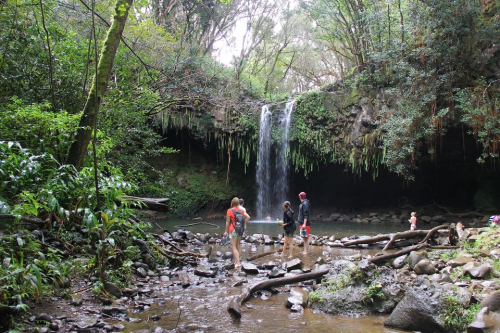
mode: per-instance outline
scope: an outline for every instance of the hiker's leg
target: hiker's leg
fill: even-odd
[[[293,256],[293,236],[291,236],[289,241],[290,252],[289,253],[289,258],[292,258]]]
[[[232,250],[233,256],[235,263],[235,265],[240,265],[240,256],[238,250],[237,245],[239,242],[239,238],[232,238],[234,239],[230,239],[230,245]]]
[[[286,235],[284,238],[284,242],[283,249],[281,255],[281,257],[284,257],[285,255],[285,253],[288,241],[288,237]]]

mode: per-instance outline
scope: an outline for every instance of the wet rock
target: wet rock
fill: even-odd
[[[496,291],[488,295],[481,301],[480,306],[483,307],[487,307],[491,311],[496,311],[500,310],[500,292]]]
[[[431,275],[429,274],[434,274],[436,270],[434,266],[430,260],[426,259],[421,259],[413,268],[414,272],[418,275],[426,274]]]
[[[368,261],[369,260],[363,259],[358,264],[358,268],[362,271],[366,271],[376,266]]]
[[[235,264],[233,263],[228,263],[224,265],[224,269],[227,270],[231,270],[235,268]]]
[[[248,262],[242,262],[242,270],[248,274],[258,274],[259,272],[259,271],[256,265],[253,264]]]
[[[495,333],[500,331],[500,314],[494,312],[490,312],[488,307],[484,307],[479,311],[476,314],[471,324],[468,326],[467,331],[469,333]]]
[[[105,282],[104,283],[104,288],[107,292],[115,297],[121,297],[122,294],[120,288],[117,287],[114,283],[107,281]]]
[[[168,282],[170,281],[170,277],[169,276],[161,275],[160,277],[160,281],[163,282]]]
[[[408,257],[408,255],[405,255],[398,257],[393,260],[392,265],[393,268],[398,269],[402,268],[405,264]]]
[[[233,257],[233,253],[230,251],[228,251],[224,253],[222,257],[224,258],[222,259],[232,259]]]
[[[212,277],[212,278],[216,276],[217,272],[208,268],[209,267],[202,267],[198,269],[196,269],[194,270],[194,274],[198,276],[207,277]]]
[[[439,301],[439,295],[434,295],[430,292],[423,291],[423,290],[412,289],[407,292],[405,296],[398,304],[388,319],[384,320],[384,325],[390,327],[403,330],[427,332],[431,333],[442,332],[446,332],[444,325],[439,315],[443,305],[441,301]]]
[[[301,269],[301,267],[302,263],[300,259],[296,258],[297,259],[294,259],[285,263],[284,264],[284,269],[286,269],[288,273],[289,272],[292,270],[297,269]]]
[[[291,307],[291,312],[297,313],[301,313],[305,310],[304,309],[301,305],[295,304]]]
[[[273,268],[277,267],[277,263],[273,261],[270,261],[266,263],[263,266],[264,269],[272,270]]]
[[[221,251],[216,251],[216,257],[222,257],[223,255]]]
[[[273,294],[269,291],[265,290],[261,290],[256,293],[258,295],[260,295],[261,300],[268,300],[272,295]]]
[[[454,283],[449,274],[445,273],[439,273],[441,274],[436,274],[432,275],[431,280],[440,283]]]
[[[154,316],[153,314],[150,318],[150,320],[155,321],[159,321],[161,318],[161,316],[156,314]]]
[[[277,267],[276,267],[272,269],[272,270],[269,274],[269,278],[277,278],[284,277],[286,273],[286,271],[284,270],[282,270]]]
[[[78,329],[78,331],[82,330],[86,330],[96,326],[98,319],[96,318],[89,317],[85,317],[85,318],[79,321],[74,323],[74,327]]]
[[[137,275],[142,278],[148,277],[147,276],[147,272],[144,268],[140,267],[136,269]]]
[[[51,322],[53,319],[53,317],[45,313],[41,313],[35,317],[35,322]]]
[[[416,264],[421,260],[425,258],[427,258],[427,253],[424,249],[424,251],[415,251],[411,252],[408,259],[409,259],[409,265],[410,269],[413,269]]]
[[[320,265],[325,264],[326,264],[326,262],[324,258],[322,257],[318,257],[316,261],[316,264]]]
[[[122,324],[114,324],[113,327],[115,330],[119,330],[119,331],[124,329],[126,327]]]
[[[294,287],[290,291],[290,297],[288,297],[286,304],[286,308],[290,308],[294,305],[299,305],[303,307],[305,307],[307,304],[309,296],[309,293],[303,289]]]
[[[456,258],[449,260],[447,264],[452,267],[456,267],[465,265],[466,264],[474,261],[474,259],[469,257],[458,257],[460,258]]]
[[[243,284],[248,282],[248,280],[246,279],[238,279],[234,282],[236,283],[233,283],[232,287],[235,287],[243,285]]]
[[[178,277],[179,281],[180,282],[182,287],[185,288],[189,287],[191,284],[191,282],[189,278],[188,274],[184,273],[180,272],[182,273],[178,273]]]
[[[70,304],[76,306],[81,306],[83,302],[83,301],[79,296],[75,295],[71,295],[71,297]]]
[[[476,267],[470,268],[468,268],[464,270],[464,274],[468,274],[474,278],[485,279],[489,276],[490,270],[490,266],[486,264]]]
[[[39,329],[39,333],[45,333],[49,332],[49,329],[46,327],[42,327]]]
[[[119,306],[108,306],[110,307],[105,307],[100,311],[104,314],[109,316],[114,317],[122,318],[127,316],[127,308]]]

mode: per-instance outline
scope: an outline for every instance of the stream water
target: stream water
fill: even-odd
[[[129,316],[141,320],[136,322],[121,322],[125,327],[124,332],[158,332],[176,329],[177,332],[278,332],[347,332],[351,333],[372,332],[403,332],[384,327],[383,322],[387,315],[347,316],[336,316],[320,313],[315,313],[308,308],[302,313],[292,313],[284,305],[289,294],[285,286],[277,289],[283,292],[267,297],[255,296],[242,305],[242,319],[235,321],[231,318],[226,309],[228,303],[232,296],[240,294],[245,286],[268,278],[256,276],[240,276],[236,273],[232,275],[219,275],[214,278],[201,278],[186,289],[170,282],[158,282],[150,287],[155,292],[144,300],[154,300],[153,304],[138,312],[130,307]],[[371,235],[402,230],[399,224],[386,225],[382,224],[374,225],[366,224],[362,225],[332,222],[313,224],[313,234],[322,235],[335,235],[339,237],[355,234]],[[305,266],[313,267],[317,257],[327,254],[335,259],[358,254],[360,250],[312,246],[308,256],[299,255],[301,248],[295,247],[295,258],[301,258]],[[264,233],[274,236],[280,232],[280,228],[273,222],[258,222],[254,221],[249,224],[248,231],[250,235],[254,233]],[[197,221],[188,220],[171,219],[157,222],[163,228],[174,231],[177,225],[186,225]],[[219,220],[220,229],[206,225],[196,225],[185,228],[194,232],[223,233],[223,222]],[[267,261],[283,262],[279,256],[272,255],[253,261],[258,265]],[[243,259],[253,254],[251,245],[242,243]],[[229,247],[215,245],[212,253],[229,251]],[[257,247],[257,252],[265,252],[274,249],[274,245],[262,246]],[[235,287],[231,286],[240,279],[248,279],[248,283]],[[200,265],[207,264],[207,259],[201,259]]]

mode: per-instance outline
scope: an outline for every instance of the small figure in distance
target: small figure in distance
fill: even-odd
[[[280,257],[284,258],[286,249],[288,244],[290,249],[289,254],[288,258],[291,259],[293,258],[293,235],[296,228],[295,221],[293,217],[294,213],[295,212],[291,209],[291,205],[289,201],[285,201],[283,204],[284,211],[283,218],[283,223],[282,225],[284,229],[285,233],[284,241],[283,250]]]
[[[411,219],[410,217],[409,222],[411,225],[410,230],[412,231],[416,230],[417,226],[417,223],[416,212],[411,212]]]
[[[271,221],[271,217],[269,213],[266,218],[266,221]]]

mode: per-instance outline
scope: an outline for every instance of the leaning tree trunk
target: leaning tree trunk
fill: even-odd
[[[76,139],[71,146],[66,163],[74,165],[78,170],[82,167],[83,161],[87,153],[93,130],[97,121],[98,109],[103,96],[107,89],[109,79],[118,47],[133,0],[117,0],[115,8],[115,13],[105,41],[101,53],[96,73],[88,96],[86,102],[76,135]]]

